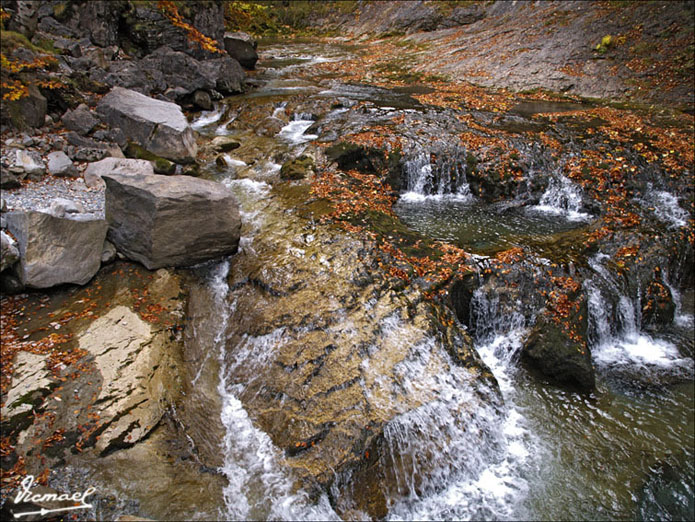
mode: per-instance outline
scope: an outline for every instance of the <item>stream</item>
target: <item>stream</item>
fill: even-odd
[[[392,470],[391,480],[383,485],[388,520],[505,519],[694,519],[695,427],[692,353],[683,353],[693,335],[692,291],[681,296],[667,276],[677,308],[673,328],[659,333],[641,331],[638,298],[611,275],[600,252],[589,260],[583,289],[588,293],[589,342],[596,371],[596,391],[587,395],[553,385],[518,363],[528,325],[520,306],[518,312],[501,311],[491,294],[476,290],[470,303],[470,324],[475,348],[498,382],[503,403],[497,406],[485,384],[471,380],[466,369],[455,365],[447,353],[437,353],[437,338],[415,331],[397,312],[381,313],[374,299],[360,305],[375,308],[372,317],[381,342],[367,346],[358,384],[372,406],[386,400],[395,414],[385,425],[381,467]],[[359,480],[338,472],[325,488],[311,489],[267,431],[279,417],[264,407],[266,367],[280,364],[284,351],[321,327],[327,336],[361,342],[363,329],[338,291],[328,287],[318,303],[286,312],[290,315],[308,314],[301,321],[287,320],[265,296],[254,305],[250,281],[268,295],[303,277],[324,279],[311,268],[338,262],[322,258],[320,230],[290,207],[298,197],[272,184],[282,162],[301,155],[321,133],[313,127],[319,114],[323,122],[350,117],[349,107],[367,101],[367,112],[393,117],[403,111],[421,111],[405,93],[339,83],[334,77],[311,77],[311,65],[344,59],[352,48],[312,42],[264,46],[251,93],[219,102],[214,110],[197,116],[192,126],[205,136],[228,135],[239,139],[243,147],[225,154],[226,167],[209,167],[209,176],[233,188],[241,204],[243,228],[239,255],[198,270],[201,288],[208,292],[215,331],[206,334],[208,355],[218,365],[219,373],[198,373],[194,385],[208,378],[221,397],[220,421],[224,428],[222,472],[228,481],[218,515],[225,519],[331,520],[369,517],[355,500],[360,494]],[[435,177],[424,151],[404,164],[405,186],[394,209],[405,225],[426,237],[449,242],[482,257],[512,247],[533,247],[541,238],[582,229],[594,219],[577,185],[556,172],[538,199],[488,205],[472,195],[463,166],[451,178]],[[415,347],[392,368],[404,395],[377,392],[391,385],[380,381],[374,352],[407,346]],[[277,131],[261,138],[236,120],[254,107],[283,122]],[[669,192],[662,192],[649,202],[670,226],[683,226],[688,216]],[[405,407],[398,397],[431,394],[417,405]],[[322,306],[334,319],[322,323],[310,307]],[[292,392],[287,390],[285,417],[294,414]],[[608,312],[615,300],[617,325]],[[288,274],[298,266],[307,270],[304,274]],[[448,370],[430,373],[429,366]]]

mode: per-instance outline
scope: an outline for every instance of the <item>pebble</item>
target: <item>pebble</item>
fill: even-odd
[[[88,189],[81,178],[74,179],[45,177],[42,181],[28,184],[20,188],[8,190],[3,190],[3,198],[6,203],[8,211],[15,210],[28,210],[47,211],[55,198],[64,198],[81,204],[85,210],[85,214],[91,214],[98,218],[104,218],[104,189]]]

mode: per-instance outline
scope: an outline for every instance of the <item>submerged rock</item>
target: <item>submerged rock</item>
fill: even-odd
[[[222,184],[185,176],[169,176],[137,174],[127,174],[112,172],[103,176],[106,183],[106,216],[109,223],[109,238],[120,252],[152,269],[168,266],[186,266],[235,252],[239,242],[241,224],[237,202],[232,192]]]
[[[110,126],[121,129],[126,136],[152,153],[177,162],[185,163],[194,161],[197,151],[194,134],[179,106],[173,103],[153,99],[131,90],[116,87],[98,103],[97,110]]]
[[[17,239],[21,258],[18,273],[23,284],[31,288],[47,288],[65,283],[85,284],[95,275],[101,265],[101,255],[107,229],[107,223],[104,219],[66,218],[35,211],[15,211],[6,214],[8,228]]]
[[[297,180],[305,178],[314,168],[314,162],[309,156],[303,155],[298,158],[290,160],[283,164],[280,171],[280,176],[282,179],[293,180]]]

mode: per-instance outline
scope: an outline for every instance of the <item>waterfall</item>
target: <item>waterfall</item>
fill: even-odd
[[[490,519],[520,516],[521,502],[528,491],[522,470],[530,463],[529,436],[517,411],[504,405],[501,412],[489,399],[481,401],[481,396],[489,396],[489,392],[472,382],[467,370],[453,363],[444,352],[447,371],[434,373],[426,370],[433,362],[425,354],[433,353],[434,338],[425,338],[410,357],[398,364],[397,380],[407,392],[425,389],[434,391],[434,399],[415,409],[402,413],[387,424],[384,431],[386,449],[381,456],[382,469],[393,475],[393,489],[386,492],[389,505],[388,520]],[[406,337],[404,324],[399,320],[393,320],[388,335],[393,338]]]
[[[669,224],[671,228],[685,227],[687,224],[689,216],[688,212],[679,205],[677,197],[666,191],[652,191],[650,186],[647,199],[643,202],[649,210],[652,210],[658,219]]]
[[[407,201],[421,201],[431,197],[440,198],[446,196],[462,200],[466,200],[472,197],[466,176],[466,165],[463,159],[463,152],[457,150],[433,153],[422,151],[404,163],[403,170],[406,186],[406,193],[401,197]]]
[[[572,220],[584,220],[591,217],[587,214],[581,212],[582,204],[582,196],[580,188],[565,177],[559,174],[552,177],[546,190],[540,199],[539,204],[531,208],[539,211],[563,216],[567,219]]]
[[[666,370],[691,372],[693,367],[692,359],[681,357],[678,348],[671,342],[645,334],[640,329],[639,295],[631,298],[620,285],[603,263],[609,257],[599,253],[591,259],[589,264],[596,274],[584,284],[588,295],[589,333],[588,337],[594,361],[599,368],[611,370],[639,370],[649,375]],[[613,306],[607,294],[617,299],[617,303]],[[614,317],[617,321],[612,323]]]

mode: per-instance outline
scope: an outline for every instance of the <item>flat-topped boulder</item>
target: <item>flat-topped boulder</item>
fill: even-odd
[[[128,138],[152,153],[179,163],[189,163],[194,161],[197,151],[194,133],[179,106],[174,103],[157,100],[132,90],[116,87],[102,99],[97,106],[97,111],[109,126],[121,129]]]
[[[237,201],[230,189],[216,182],[184,176],[147,175],[142,173],[128,174],[113,172],[102,175],[106,184],[105,203],[106,218],[109,224],[108,238],[122,254],[152,269],[170,266],[189,266],[217,257],[234,253],[238,247],[241,223]]]
[[[101,264],[101,258],[108,225],[105,220],[79,214],[68,217],[60,217],[47,213],[35,211],[14,211],[6,214],[7,227],[17,240],[20,256],[18,274],[23,284],[27,287],[39,289],[52,287],[63,283],[86,284],[97,272]]]

